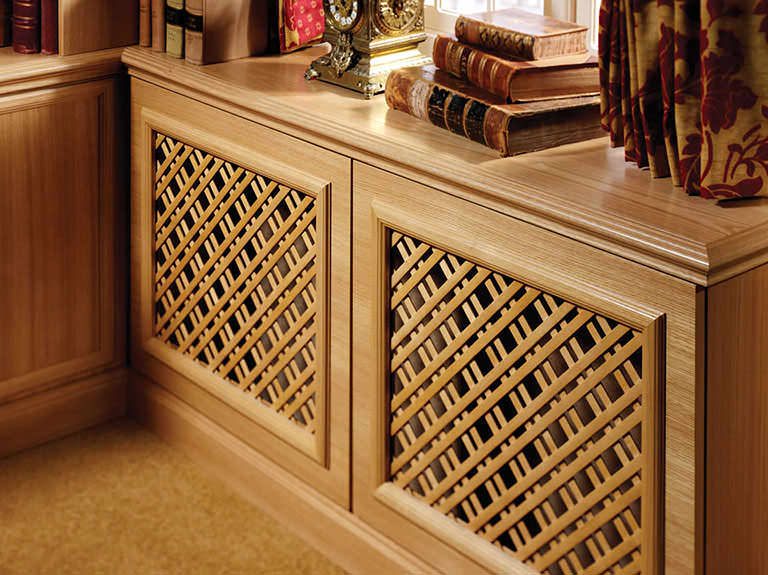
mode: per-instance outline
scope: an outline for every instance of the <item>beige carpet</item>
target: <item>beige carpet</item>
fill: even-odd
[[[203,473],[191,460],[133,423],[125,420],[106,425],[0,460],[0,575],[76,575],[255,574],[277,575],[300,574],[342,574],[341,570],[219,482]]]

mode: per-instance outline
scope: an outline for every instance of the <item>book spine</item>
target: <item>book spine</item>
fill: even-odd
[[[151,0],[152,43],[152,49],[156,51],[165,52],[166,27],[165,26],[165,0]]]
[[[21,53],[36,53],[40,51],[40,0],[13,0],[13,26],[12,31],[14,51]]]
[[[185,55],[186,61],[197,65],[201,65],[205,63],[204,50],[205,46],[204,29],[204,0],[186,0],[185,13]]]
[[[152,46],[152,32],[151,9],[151,0],[140,0],[140,46],[144,47],[148,47]]]
[[[53,55],[58,53],[58,0],[42,0],[41,9],[41,53],[48,55]]]
[[[433,60],[437,67],[448,72],[457,77],[496,95],[509,99],[510,95],[510,82],[517,70],[500,59],[470,46],[456,42],[445,36],[437,36],[433,48]]]
[[[166,0],[166,52],[173,57],[184,58],[184,21],[185,17],[184,0]]]
[[[455,35],[460,42],[492,51],[508,57],[529,60],[536,59],[535,48],[536,40],[533,36],[497,27],[460,15],[455,22]]]
[[[507,134],[508,117],[502,110],[438,85],[413,76],[406,72],[396,70],[389,75],[385,89],[385,98],[389,107],[409,114],[417,118],[494,149],[504,156],[508,155]]]
[[[12,0],[0,0],[0,47],[7,46],[12,43]]]

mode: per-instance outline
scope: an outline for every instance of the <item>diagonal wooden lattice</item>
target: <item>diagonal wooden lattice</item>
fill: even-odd
[[[155,137],[155,219],[154,336],[304,428],[314,432],[315,404],[317,308],[316,303],[317,251],[316,202],[313,197],[159,133]]]
[[[390,361],[390,481],[537,570],[553,575],[641,572],[640,536],[642,394],[643,335],[624,325],[400,233],[390,231],[391,356]]]

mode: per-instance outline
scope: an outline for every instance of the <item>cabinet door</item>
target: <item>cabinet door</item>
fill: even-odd
[[[397,176],[355,164],[353,381],[354,429],[354,509],[362,518],[446,572],[541,573],[662,573],[664,420],[664,385],[691,383],[691,364],[684,375],[677,368],[693,338],[689,314],[696,294],[690,285]],[[688,341],[669,342],[665,334],[687,335]],[[669,362],[674,362],[671,380],[664,376]],[[692,546],[679,532],[672,537]]]
[[[222,426],[342,505],[348,505],[349,373],[350,160],[143,82],[133,81],[133,311],[134,362],[147,376],[174,392]]]
[[[124,361],[124,246],[119,219],[125,212],[125,198],[119,197],[125,175],[118,168],[116,146],[116,80],[106,80],[0,98],[0,403],[119,365]]]

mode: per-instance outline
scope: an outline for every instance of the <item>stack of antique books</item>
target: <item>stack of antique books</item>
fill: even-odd
[[[515,9],[507,9],[487,13],[458,17],[454,37],[438,36],[434,43],[433,56],[434,66],[401,69],[390,74],[386,88],[386,98],[389,106],[497,150],[503,157],[600,137],[600,121],[599,76],[597,58],[587,51],[585,27]]]

